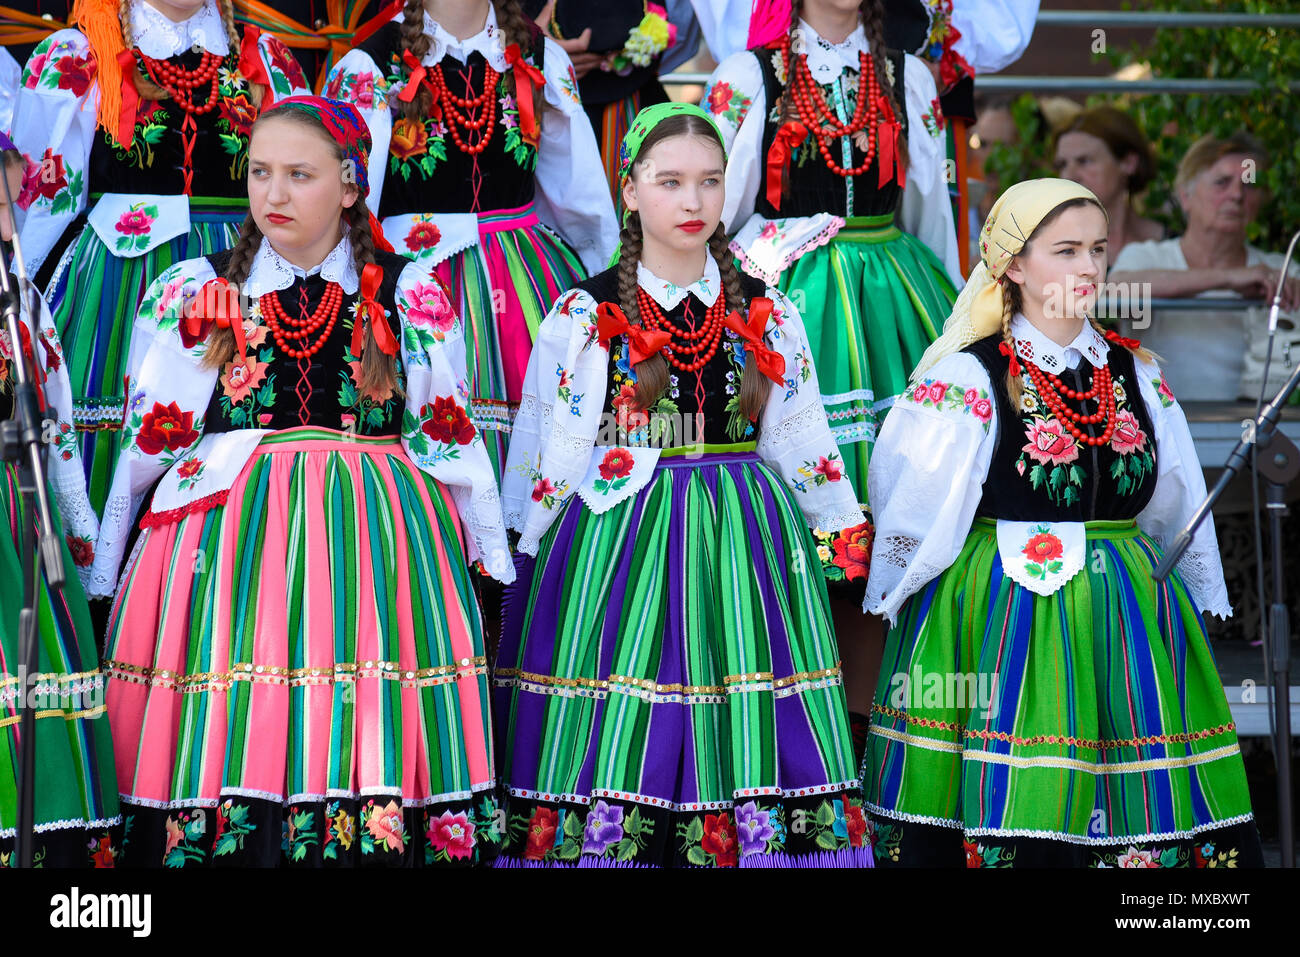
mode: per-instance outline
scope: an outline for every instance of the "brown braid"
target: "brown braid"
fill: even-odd
[[[357,386],[362,395],[386,398],[395,393],[400,393],[396,374],[398,357],[385,355],[376,343],[373,328],[368,325],[362,350],[360,381]],[[354,260],[354,266],[358,276],[362,276],[365,266],[376,262],[374,239],[368,209],[363,197],[358,196],[353,205],[343,210],[343,222],[348,225]],[[390,330],[396,336],[400,335],[400,328],[396,327],[397,317],[393,315],[390,319]]]
[[[523,12],[518,0],[492,0],[495,10],[498,25],[502,32],[505,45],[517,43],[522,54],[531,52],[533,41],[533,32]]]
[[[641,222],[637,213],[630,212],[620,235],[621,247],[618,271],[619,305],[630,324],[635,325],[641,324],[638,300],[637,264],[641,255],[643,238]],[[665,393],[669,385],[669,374],[667,362],[661,353],[655,354],[636,364],[636,400],[640,410],[649,411]]]
[[[152,81],[140,67],[137,60],[133,75],[133,79],[136,89],[142,99],[160,101],[170,99],[170,94],[163,88]],[[119,17],[125,49],[130,50],[134,48],[134,41],[130,14],[131,0],[119,0]]]
[[[720,223],[709,241],[709,248],[718,266],[725,295],[725,304],[728,311],[738,310],[743,313],[748,307],[741,285],[740,274],[736,266],[723,225]],[[746,361],[739,384],[739,405],[741,413],[751,420],[757,419],[765,406],[772,381],[759,370],[756,362]]]
[[[403,20],[400,32],[401,39],[399,51],[399,55],[409,50],[417,60],[421,60],[427,54],[432,40],[424,31],[424,8],[422,0],[407,0],[403,9]],[[408,103],[402,103],[402,116],[407,123],[423,123],[428,116],[432,105],[432,94],[425,88],[421,88],[415,97]]]
[[[247,278],[263,238],[262,234],[250,212],[242,223],[237,241],[233,247],[223,277],[232,285],[240,287]],[[202,362],[203,366],[220,369],[234,358],[236,347],[233,331],[214,326],[207,340],[207,346]]]
[[[218,6],[231,50],[239,52],[241,44],[241,38],[235,22],[233,0],[218,0]]]
[[[1001,325],[1003,342],[1014,350],[1015,345],[1010,326],[1012,318],[1021,309],[1021,299],[1019,287],[1005,276],[998,281],[1001,287],[1003,307]],[[1006,389],[1013,410],[1019,412],[1023,388],[1021,376],[1015,375],[1008,369],[1006,380]]]

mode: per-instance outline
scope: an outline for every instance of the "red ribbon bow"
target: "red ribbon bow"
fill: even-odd
[[[1109,341],[1130,350],[1135,350],[1140,349],[1141,345],[1139,340],[1122,336],[1113,330],[1105,330],[1104,337]]]
[[[437,103],[437,92],[427,79],[427,70],[421,62],[408,49],[403,51],[403,61],[409,72],[408,81],[398,95],[400,101],[408,103],[412,101],[418,93],[421,86],[428,86]]]
[[[666,331],[651,331],[639,325],[632,325],[618,305],[606,302],[600,304],[597,308],[599,343],[607,348],[610,340],[620,334],[626,335],[630,345],[630,362],[633,366],[653,356],[670,343],[671,335]]]
[[[785,170],[794,149],[800,145],[808,135],[808,129],[800,122],[792,120],[779,127],[767,156],[766,167],[766,197],[770,205],[776,210],[780,208],[782,185]]]
[[[260,28],[245,23],[239,58],[239,73],[250,82],[262,85],[265,91],[260,106],[260,110],[266,110],[274,104],[274,88],[259,51]]]
[[[351,354],[360,359],[363,346],[364,324],[363,320],[368,321],[373,332],[376,344],[384,354],[391,356],[398,352],[398,344],[386,320],[385,311],[376,298],[382,283],[383,275],[382,267],[375,263],[368,263],[363,267],[361,279],[361,309],[352,329]]]
[[[1021,373],[1021,368],[1017,353],[1014,347],[1004,341],[1000,343],[998,349],[1000,353],[1009,357],[1009,371],[1014,376],[1019,376]]]
[[[133,51],[124,49],[116,57],[121,75],[121,105],[118,118],[118,125],[116,136],[118,143],[125,147],[129,147],[133,141],[135,125],[139,110],[140,98],[134,80],[134,76],[137,65]]]
[[[516,97],[519,114],[521,133],[528,144],[537,147],[540,137],[540,121],[535,114],[534,103],[534,90],[539,90],[545,87],[545,78],[541,71],[526,61],[517,43],[511,43],[505,50],[506,61],[513,69],[515,76]]]
[[[878,100],[880,120],[877,131],[877,149],[878,183],[882,188],[896,176],[900,190],[905,187],[905,173],[899,141],[901,137],[901,124],[896,118],[892,103],[888,97],[882,94]]]
[[[783,355],[765,345],[764,336],[768,320],[773,310],[773,301],[764,297],[755,297],[751,302],[747,319],[742,319],[738,311],[733,311],[723,318],[724,325],[739,336],[744,342],[744,348],[754,356],[759,371],[780,386],[784,387],[785,361]]]
[[[197,297],[189,303],[186,309],[184,320],[189,337],[195,341],[205,337],[204,323],[215,322],[219,328],[228,328],[232,331],[241,363],[247,364],[247,346],[238,290],[225,279],[219,277],[208,281],[201,288]]]

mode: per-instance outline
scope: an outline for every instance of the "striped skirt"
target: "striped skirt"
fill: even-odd
[[[124,401],[123,382],[137,309],[150,283],[173,263],[229,249],[237,239],[238,229],[247,214],[247,201],[195,200],[191,208],[191,230],[136,258],[117,257],[90,226],[86,226],[61,259],[46,294],[63,345],[75,401],[75,422],[82,435],[81,447],[91,503],[98,515],[102,512],[120,447],[120,432]]]
[[[954,565],[906,602],[886,643],[862,773],[877,863],[919,866],[1244,866],[1262,863],[1236,731],[1199,614],[1177,572],[1162,585],[1151,578],[1162,552],[1131,522],[1088,522],[1088,563],[1052,596],[1037,596],[1004,574],[997,546],[995,522],[979,519]]]
[[[813,542],[788,488],[750,451],[662,457],[651,482],[636,495],[598,515],[572,497],[542,542],[530,577],[524,575],[508,590],[505,626],[495,679],[497,730],[508,804],[505,862],[591,866],[870,866],[865,819],[853,769],[852,746],[825,586],[817,563],[808,559]]]
[[[532,344],[541,323],[560,294],[587,276],[577,255],[558,234],[540,222],[531,204],[522,208],[479,214],[479,244],[442,260],[433,270],[447,285],[466,327],[467,366],[471,379],[471,416],[482,434],[498,480],[505,465],[509,429],[520,400],[522,384]]]
[[[144,529],[120,586],[109,626],[107,705],[114,727],[118,779],[127,818],[127,865],[286,865],[307,866],[467,864],[493,855],[498,835],[481,621],[465,560],[456,509],[444,487],[411,464],[395,437],[348,437],[323,429],[301,428],[272,433],[258,446],[222,504]]]
[[[35,708],[36,747],[34,864],[45,867],[111,867],[120,852],[121,827],[111,741],[104,703],[105,689],[86,600],[68,547],[62,549],[67,582],[61,593],[51,594],[42,571],[37,593],[38,673],[27,677],[21,663],[19,621],[23,595],[23,563],[19,552],[24,521],[32,531],[36,526],[21,507],[14,466],[0,468],[0,578],[5,587],[0,590],[0,868],[16,865],[16,818],[21,714],[24,707]]]

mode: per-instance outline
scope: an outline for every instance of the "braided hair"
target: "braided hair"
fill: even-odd
[[[629,211],[620,235],[621,249],[617,268],[619,305],[631,325],[641,324],[638,300],[637,265],[643,249],[643,233],[639,213]],[[668,118],[653,128],[644,139],[629,169],[629,176],[633,176],[654,145],[673,136],[690,135],[707,138],[724,154],[723,146],[711,124],[692,114],[679,114]],[[708,241],[708,248],[718,267],[727,311],[745,310],[748,306],[724,227],[720,222]],[[669,370],[667,361],[661,353],[657,352],[636,365],[636,402],[641,411],[649,411],[659,400],[669,387]],[[758,369],[757,361],[747,361],[740,379],[739,408],[747,418],[756,419],[766,403],[771,381]]]
[[[396,371],[396,359],[383,353],[375,342],[373,329],[368,326],[362,350],[359,389],[363,395],[386,395],[399,392]],[[341,221],[347,226],[356,272],[360,277],[366,265],[376,262],[375,243],[365,198],[359,195],[355,202],[341,211]],[[241,286],[248,277],[263,238],[251,212],[245,218],[222,276],[232,285]],[[254,133],[260,124],[271,119],[285,119],[316,130],[327,141],[340,164],[344,158],[342,149],[313,115],[290,107],[274,107],[258,117],[253,126]],[[203,362],[204,366],[220,368],[232,360],[235,354],[235,339],[231,329],[214,326],[209,335]]]

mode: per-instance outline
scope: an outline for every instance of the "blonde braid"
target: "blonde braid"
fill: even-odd
[[[232,50],[238,52],[241,45],[241,38],[235,22],[233,0],[217,0],[220,13],[226,33],[228,42]]]
[[[1011,320],[1016,311],[1014,284],[1004,278],[998,282],[1001,286],[1003,307],[1001,322],[1002,339],[1013,351],[1014,356],[1015,343],[1011,331]],[[1012,373],[1009,367],[1006,379],[1006,389],[1013,411],[1019,412],[1023,389],[1021,377]]]
[[[165,89],[153,82],[141,68],[137,62],[134,68],[133,78],[136,89],[141,98],[149,100],[161,101],[169,99],[170,95]],[[119,17],[125,49],[130,50],[134,48],[133,32],[131,26],[131,0],[119,0]],[[129,143],[125,145],[129,148]]]

